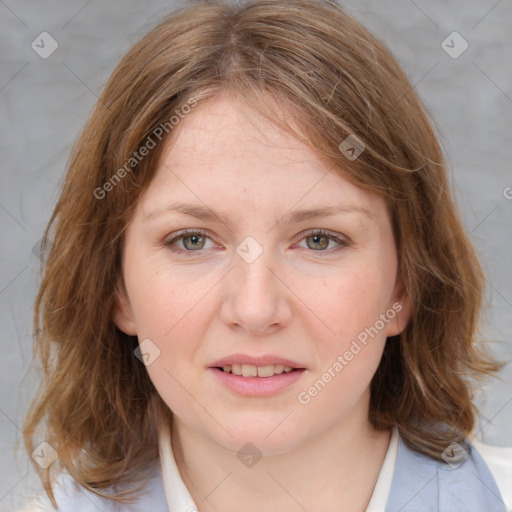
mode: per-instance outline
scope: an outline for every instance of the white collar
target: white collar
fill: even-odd
[[[175,459],[172,448],[170,433],[170,425],[162,420],[159,420],[158,426],[159,450],[164,489],[169,510],[169,512],[195,512],[198,510],[191,496],[180,475]]]
[[[173,453],[170,434],[170,425],[160,421],[158,430],[159,440],[159,449],[163,482],[169,512],[194,512],[198,510],[189,492],[182,479]],[[365,512],[385,512],[385,505],[390,491],[398,450],[398,429],[393,427],[389,446],[371,498],[368,506]]]
[[[398,430],[396,426],[393,426],[392,432],[388,449],[380,472],[372,495],[368,506],[365,512],[385,512],[386,503],[389,495],[397,458],[398,454],[399,436]]]

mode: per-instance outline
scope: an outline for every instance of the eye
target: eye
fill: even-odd
[[[304,233],[301,242],[305,240],[306,242],[307,248],[317,252],[332,252],[341,250],[351,245],[349,241],[339,236],[323,230],[311,230],[308,232]],[[337,246],[326,251],[329,246],[330,242],[336,242]]]
[[[192,253],[201,251],[203,249],[212,247],[205,247],[206,240],[211,240],[209,236],[204,232],[198,230],[196,231],[189,231],[181,233],[169,240],[164,242],[164,245],[168,247],[171,251],[189,256],[193,255]],[[176,242],[183,242],[183,247],[185,248],[176,247]]]
[[[203,249],[210,249],[214,246],[207,247],[206,242],[211,239],[206,232],[200,230],[188,231],[180,233],[163,243],[173,252],[190,256],[199,255]],[[342,237],[326,231],[325,230],[311,230],[303,234],[300,242],[306,241],[307,249],[317,252],[330,253],[338,251],[350,246],[351,244],[348,240]],[[331,242],[334,242],[337,246],[328,249]],[[181,247],[178,245],[182,243]]]

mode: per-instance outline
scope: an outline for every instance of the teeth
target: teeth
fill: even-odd
[[[274,366],[272,365],[267,365],[269,366],[265,366],[257,367],[257,373],[258,377],[268,377],[273,376],[275,372],[274,370]]]
[[[231,373],[235,375],[246,377],[270,377],[274,375],[278,375],[284,372],[287,373],[291,372],[293,368],[288,366],[280,365],[273,365],[259,366],[244,364],[223,365],[223,371],[227,373]]]
[[[251,365],[242,364],[241,366],[242,376],[247,377],[253,377],[257,376],[258,371],[258,367]]]

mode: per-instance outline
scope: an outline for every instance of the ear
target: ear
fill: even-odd
[[[387,325],[387,337],[395,336],[401,333],[406,327],[412,314],[412,304],[409,296],[401,280],[397,278],[397,282],[394,291],[392,301],[390,302],[387,316],[391,319]],[[392,317],[393,313],[394,311],[394,316]]]
[[[115,303],[113,311],[113,320],[117,327],[126,334],[136,336],[137,333],[132,311],[128,296],[121,278],[115,289]]]

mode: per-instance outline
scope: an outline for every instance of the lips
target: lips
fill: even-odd
[[[292,387],[301,377],[307,369],[300,362],[270,354],[259,356],[252,356],[245,354],[233,354],[213,362],[208,369],[213,377],[226,388],[238,395],[249,397],[270,397]]]

